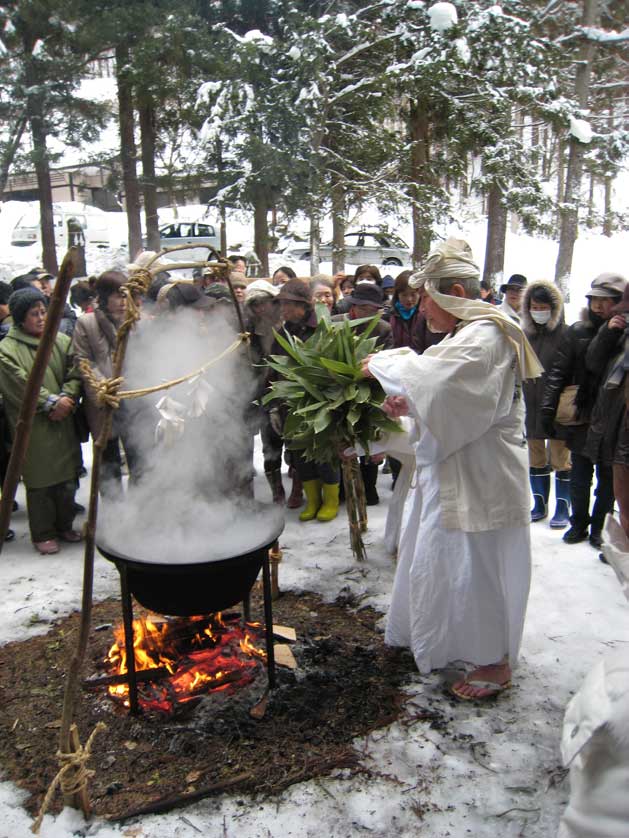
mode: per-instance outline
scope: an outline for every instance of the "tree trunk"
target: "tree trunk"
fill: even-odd
[[[145,212],[147,245],[148,249],[154,251],[159,251],[160,244],[155,167],[155,112],[151,95],[147,93],[142,98],[139,108],[139,118],[141,142],[142,174],[142,190],[144,198],[144,208]]]
[[[431,223],[430,214],[423,210],[424,203],[421,195],[430,184],[429,159],[429,122],[425,111],[417,101],[411,105],[409,116],[409,126],[411,142],[410,191],[412,203],[412,216],[413,238],[412,261],[413,267],[418,268],[429,253],[431,239]]]
[[[226,210],[225,203],[222,197],[222,191],[224,187],[224,167],[222,143],[219,137],[216,141],[216,157],[217,165],[218,189],[219,199],[217,203],[220,223],[220,254],[224,259],[227,255],[227,241]]]
[[[130,258],[132,261],[143,248],[142,239],[140,190],[137,174],[132,87],[125,69],[129,62],[129,52],[126,45],[117,45],[115,52],[119,115],[120,147],[125,207],[127,212],[128,244]]]
[[[613,232],[613,214],[612,209],[613,179],[610,177],[605,177],[603,182],[604,188],[604,196],[603,219],[602,233],[607,237],[611,237]],[[609,108],[609,131],[615,129],[614,109],[613,102],[610,101]]]
[[[335,179],[331,192],[332,210],[332,225],[333,229],[332,242],[332,273],[335,275],[344,270],[345,264],[345,235],[346,229],[345,206],[345,192],[342,184]]]
[[[28,121],[26,116],[22,116],[13,127],[10,140],[0,162],[0,200],[3,200],[4,192],[6,188],[10,170],[17,150]]]
[[[40,210],[40,222],[42,246],[42,264],[45,270],[55,276],[58,271],[55,237],[52,192],[50,177],[50,170],[47,152],[47,137],[42,115],[30,114],[30,123],[34,154],[34,163],[38,187]]]
[[[613,233],[612,195],[613,185],[612,187],[613,181],[611,177],[606,177],[604,181],[604,203],[603,234],[607,237],[611,237]]]
[[[260,262],[259,270],[261,276],[269,277],[269,254],[268,239],[269,235],[268,226],[268,201],[262,192],[254,197],[254,250]]]
[[[26,98],[26,111],[31,133],[33,148],[33,158],[36,175],[40,208],[40,221],[42,248],[42,267],[55,276],[58,271],[55,238],[52,193],[49,162],[47,150],[47,131],[44,116],[44,105],[42,95],[38,93],[39,81],[32,58],[32,51],[36,40],[32,37],[24,37],[25,67],[25,79],[29,92]]]
[[[310,232],[309,236],[310,256],[310,269],[311,275],[319,274],[320,260],[320,218],[318,205],[313,204],[310,216]]]
[[[555,280],[567,299],[574,247],[578,233],[578,219],[581,183],[583,167],[584,145],[572,136],[569,141],[569,153],[564,194],[559,210],[560,216],[560,227],[559,246],[555,270]],[[590,73],[595,44],[589,40],[584,40],[577,65],[575,87],[576,96],[580,108],[586,108],[588,101]],[[583,26],[588,27],[597,25],[599,0],[584,0]]]
[[[487,280],[494,289],[503,275],[508,211],[502,199],[504,193],[498,184],[493,184],[488,196],[487,231],[483,280]]]
[[[224,259],[227,255],[227,237],[226,214],[226,209],[224,203],[220,201],[219,208],[220,230],[220,254]]]
[[[594,226],[595,194],[595,176],[592,172],[590,175],[588,199],[587,215],[586,224],[588,228],[592,228]]]

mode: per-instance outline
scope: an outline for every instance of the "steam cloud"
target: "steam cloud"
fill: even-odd
[[[132,438],[145,463],[140,480],[115,499],[102,498],[96,541],[125,557],[157,563],[188,563],[223,559],[242,554],[273,540],[282,528],[282,512],[276,507],[262,506],[244,498],[240,492],[251,476],[252,431],[245,416],[254,391],[253,375],[245,348],[241,347],[205,372],[199,379],[153,395],[125,402],[123,408],[132,431]],[[220,305],[207,314],[185,309],[141,321],[129,340],[123,389],[140,389],[191,373],[229,346],[237,335],[232,306]],[[160,422],[159,405],[164,396],[170,400],[162,411],[169,418]]]

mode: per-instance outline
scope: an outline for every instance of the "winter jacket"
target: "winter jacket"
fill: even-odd
[[[72,414],[59,422],[49,419],[48,414],[54,403],[52,397],[64,394],[78,401],[81,389],[81,382],[77,371],[73,367],[70,352],[70,340],[66,335],[57,334],[39,394],[29,443],[23,467],[22,475],[27,489],[43,488],[76,479],[81,465],[80,447]],[[14,432],[28,379],[39,344],[39,338],[28,335],[21,328],[13,326],[6,337],[0,344],[0,391],[3,395],[5,408],[12,432]]]
[[[309,338],[315,331],[317,327],[317,318],[314,310],[310,310],[306,314],[303,319],[296,323],[285,322],[279,331],[282,336],[289,335],[297,338],[303,342]],[[274,340],[269,355],[285,355],[287,354],[277,340]],[[273,400],[265,406],[267,411],[280,408],[286,414],[286,410],[278,400]],[[267,379],[267,384],[280,379],[280,374],[274,370],[270,369]]]
[[[610,465],[615,461],[619,440],[621,449],[619,462],[623,462],[622,449],[627,454],[627,443],[622,440],[626,412],[625,393],[625,377],[617,386],[611,387],[606,386],[606,382],[625,346],[626,330],[610,329],[605,322],[587,349],[585,361],[587,370],[601,381],[592,416],[583,453],[595,463]]]
[[[426,320],[418,308],[410,320],[404,320],[393,307],[389,320],[392,332],[393,348],[408,347],[420,355],[430,346],[436,345],[445,337],[445,333],[433,333],[428,328]]]
[[[589,309],[583,309],[580,320],[566,329],[557,350],[554,363],[547,373],[541,408],[542,422],[554,421],[561,393],[566,386],[575,384],[579,387],[576,399],[577,415],[580,424],[573,426],[554,425],[556,438],[565,440],[569,449],[576,453],[582,453],[586,440],[588,426],[596,398],[600,379],[586,369],[585,358],[590,343],[596,335],[600,325],[591,316]]]
[[[523,296],[521,312],[521,325],[529,341],[545,371],[551,370],[557,355],[558,348],[567,329],[563,315],[563,298],[557,286],[548,281],[536,281],[526,288]],[[541,417],[541,407],[547,376],[545,372],[541,377],[523,382],[523,391],[526,408],[526,435],[528,439],[544,439],[548,436],[542,426]],[[542,325],[535,323],[530,314],[530,301],[532,292],[539,287],[545,288],[551,296],[551,317],[547,324]]]
[[[502,302],[496,307],[506,315],[512,318],[516,323],[520,323],[520,314],[513,309],[509,304],[505,296]]]
[[[103,311],[97,309],[92,313],[83,315],[77,319],[72,341],[72,347],[77,363],[81,360],[85,360],[90,363],[94,377],[99,381],[111,377],[113,369],[112,364],[113,355],[116,339],[116,327]],[[84,381],[86,415],[89,428],[92,435],[96,440],[101,429],[103,418],[103,411],[97,400],[94,390]]]

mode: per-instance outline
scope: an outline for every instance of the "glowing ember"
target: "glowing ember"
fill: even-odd
[[[262,638],[262,626],[257,623],[242,623],[238,617],[225,618],[219,613],[211,617],[165,618],[140,618],[133,621],[135,666],[137,673],[148,670],[157,670],[154,680],[141,680],[138,684],[139,703],[143,709],[171,713],[179,706],[210,692],[235,690],[252,682],[256,677],[258,666],[256,659],[266,660],[266,653],[256,645]],[[115,628],[115,641],[106,658],[111,674],[126,674],[127,668],[123,626]],[[109,695],[128,706],[129,690],[127,684],[108,687]]]

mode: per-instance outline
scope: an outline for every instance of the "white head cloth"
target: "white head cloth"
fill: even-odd
[[[439,291],[439,283],[445,279],[454,280],[479,279],[480,271],[473,259],[471,249],[465,241],[454,238],[450,238],[439,244],[429,255],[423,268],[410,277],[409,286],[423,289],[440,307],[460,320],[469,322],[486,319],[498,325],[515,349],[520,368],[521,378],[528,379],[539,377],[544,370],[520,326],[493,305],[477,299],[469,299],[444,294]]]

